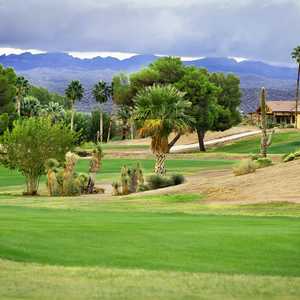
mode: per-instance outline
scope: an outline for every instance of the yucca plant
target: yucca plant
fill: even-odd
[[[151,151],[156,155],[155,174],[166,175],[165,161],[167,153],[169,152],[168,136],[173,132],[182,132],[187,131],[193,120],[187,113],[187,109],[191,106],[191,103],[183,98],[184,94],[171,85],[162,86],[160,85],[153,85],[155,86],[148,87],[138,93],[134,100],[135,102],[135,118],[141,136],[145,137],[147,136],[151,136]]]

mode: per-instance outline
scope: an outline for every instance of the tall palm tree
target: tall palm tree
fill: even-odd
[[[105,103],[111,98],[112,92],[111,86],[110,86],[104,81],[99,81],[98,83],[94,85],[93,92],[94,99],[100,104],[100,122],[99,126],[100,130],[100,141],[102,144],[103,140],[103,113],[102,104]]]
[[[295,126],[297,129],[298,125],[297,123],[298,115],[298,109],[299,97],[299,93],[300,75],[300,46],[298,46],[294,48],[291,54],[292,58],[298,65],[297,81],[296,94],[296,100],[295,117]]]
[[[18,77],[17,77],[15,85],[16,89],[16,107],[17,113],[20,117],[21,113],[21,103],[23,98],[28,94],[30,86],[28,80],[23,77],[24,76],[20,76]]]
[[[155,85],[146,88],[137,94],[138,95],[134,98],[135,104],[135,117],[141,136],[151,136],[151,148],[156,157],[155,173],[159,175],[165,175],[166,172],[165,165],[166,156],[169,150],[168,139],[169,135],[173,132],[182,132],[188,129],[193,120],[187,114],[187,110],[191,105],[191,103],[183,98],[183,94],[174,87],[170,85],[161,86],[159,85]]]
[[[83,97],[84,93],[84,89],[79,80],[72,80],[65,91],[65,94],[66,96],[69,101],[69,103],[71,111],[71,130],[73,130],[74,122],[74,105],[76,101],[80,101]]]

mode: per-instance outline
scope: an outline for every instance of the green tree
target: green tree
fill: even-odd
[[[31,85],[28,94],[28,96],[32,96],[37,98],[40,101],[41,105],[47,105],[51,102],[55,102],[60,104],[60,105],[64,106],[66,105],[66,101],[65,97],[58,94],[49,92],[46,88],[34,86]]]
[[[94,98],[100,105],[100,110],[99,108],[100,114],[100,123],[99,125],[100,139],[101,144],[103,141],[103,111],[102,104],[107,102],[111,97],[112,91],[111,86],[109,85],[104,81],[100,81],[94,86],[93,90],[93,94]]]
[[[181,132],[188,129],[192,120],[186,113],[187,109],[192,105],[189,101],[183,99],[183,94],[174,87],[170,85],[163,86],[155,85],[154,86],[145,88],[139,92],[135,98],[135,117],[141,136],[151,136],[151,148],[156,157],[155,172],[160,175],[165,175],[166,171],[165,166],[166,155],[169,150],[168,136],[173,132]]]
[[[298,67],[297,77],[296,94],[296,99],[295,116],[295,126],[297,129],[298,125],[298,121],[297,123],[298,117],[298,113],[299,97],[299,93],[300,75],[300,46],[298,46],[294,48],[291,54],[293,60],[297,63]]]
[[[16,107],[17,113],[20,117],[21,115],[21,104],[24,97],[28,94],[30,86],[28,80],[23,77],[24,76],[20,76],[18,77],[17,77],[15,85],[16,87]]]
[[[221,89],[219,94],[217,98],[218,110],[218,114],[211,129],[218,131],[223,131],[228,129],[240,123],[241,119],[240,113],[238,109],[240,105],[242,96],[240,88],[240,82],[239,78],[231,74],[226,75],[222,73],[212,73],[209,80]]]
[[[0,113],[5,113],[5,112],[9,113],[13,112],[14,108],[14,101],[16,94],[16,90],[15,85],[17,76],[12,68],[6,68],[6,69],[0,65]]]
[[[190,101],[192,104],[189,110],[189,114],[195,121],[193,124],[193,128],[197,133],[199,143],[199,147],[200,151],[205,151],[204,138],[207,130],[211,129],[218,115],[218,109],[217,98],[220,92],[220,88],[219,88],[214,84],[210,81],[208,72],[202,68],[202,70],[194,67],[186,67],[185,74],[178,84],[176,85],[184,94],[185,99]]]
[[[73,130],[74,122],[74,105],[76,101],[80,101],[83,97],[84,93],[84,89],[79,80],[72,80],[65,91],[66,96],[69,102],[70,107],[71,111],[71,130]]]
[[[72,133],[69,128],[60,123],[53,124],[50,118],[27,118],[25,119],[15,121],[14,128],[10,131],[7,130],[1,138],[1,148],[0,163],[6,167],[17,170],[23,174],[26,178],[27,194],[32,195],[37,194],[40,177],[45,173],[45,163],[48,159],[53,158],[61,162],[63,161],[66,153],[73,148],[76,138],[76,134]]]

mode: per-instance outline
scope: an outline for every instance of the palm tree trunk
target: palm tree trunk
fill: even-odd
[[[101,109],[100,111],[100,143],[104,142],[103,141],[103,113]]]
[[[73,131],[74,121],[74,110],[72,106],[71,111],[71,131]]]
[[[296,101],[295,116],[295,128],[298,128],[297,120],[298,118],[298,111],[299,95],[299,91],[300,75],[300,63],[298,66],[297,86],[296,95]]]
[[[107,144],[110,140],[110,138],[112,126],[112,121],[110,116],[109,121],[109,125],[107,137]]]
[[[199,149],[201,152],[205,152],[206,151],[204,141],[205,134],[205,130],[201,129],[202,128],[197,128],[197,133],[199,145]]]
[[[16,108],[18,116],[20,117],[21,113],[21,105],[20,96],[17,96],[16,99]]]
[[[161,175],[162,176],[166,175],[165,160],[166,162],[166,153],[157,153],[156,155],[155,172],[157,175]]]

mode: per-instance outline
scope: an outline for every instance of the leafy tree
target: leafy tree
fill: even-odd
[[[238,108],[241,102],[241,97],[242,95],[240,89],[240,82],[239,78],[231,74],[226,75],[222,73],[213,73],[210,77],[210,81],[220,88],[221,90],[217,98],[218,110],[218,115],[211,129],[218,131],[223,131],[228,129],[240,123],[241,119],[240,114]]]
[[[28,94],[30,86],[28,80],[23,77],[24,76],[21,76],[17,77],[15,85],[16,87],[16,109],[19,116],[21,115],[21,104],[24,97]]]
[[[184,70],[185,68],[180,58],[174,57],[169,57],[171,56],[167,57],[164,57],[160,58],[151,64],[150,64],[149,68],[155,71],[160,75],[158,75],[159,79],[158,80],[160,84],[173,84],[177,82],[181,79],[184,74]]]
[[[41,112],[41,105],[38,99],[32,96],[26,96],[21,103],[20,111],[21,115],[22,116],[29,117],[38,116]]]
[[[4,113],[0,115],[0,135],[1,135],[8,129],[9,125],[9,117],[8,113]]]
[[[130,84],[130,80],[128,76],[126,74],[123,73],[116,75],[113,77],[112,84],[113,100],[115,104],[120,105],[133,106],[133,98]]]
[[[193,129],[195,129],[198,135],[199,147],[200,151],[205,151],[204,139],[206,131],[212,128],[215,121],[218,116],[218,109],[217,98],[220,92],[220,88],[219,88],[214,84],[210,81],[208,72],[194,67],[186,67],[185,74],[182,79],[178,82],[177,86],[184,94],[185,99],[190,101],[192,104],[190,108],[188,113],[195,121],[193,124]]]
[[[166,171],[165,166],[166,155],[169,150],[168,138],[170,133],[187,130],[192,120],[186,113],[187,109],[192,105],[189,101],[183,99],[183,94],[174,87],[170,85],[163,86],[156,85],[146,88],[139,92],[135,99],[135,116],[141,136],[151,136],[151,148],[156,157],[155,172],[160,175],[165,175]]]
[[[73,80],[68,86],[66,90],[65,91],[66,96],[69,102],[70,107],[71,111],[71,130],[73,130],[74,120],[74,105],[76,101],[80,101],[83,97],[84,93],[84,89],[79,80]]]
[[[0,67],[0,113],[6,113],[4,112],[10,113],[14,110],[14,106],[13,102],[15,98],[16,92],[15,84],[17,76],[12,68],[3,68],[1,64]]]
[[[46,88],[34,86],[31,85],[29,91],[28,96],[32,96],[37,98],[40,101],[41,105],[47,105],[51,102],[59,103],[60,105],[65,106],[66,106],[66,101],[65,97],[58,94],[49,92]]]
[[[298,114],[299,96],[299,92],[300,76],[300,46],[298,46],[294,48],[291,55],[293,60],[298,64],[297,80],[296,93],[296,99],[295,116],[295,125],[296,129],[298,126],[297,122]]]
[[[98,102],[100,105],[100,122],[99,126],[100,130],[100,141],[102,144],[103,140],[103,113],[102,104],[107,102],[111,97],[112,91],[111,87],[104,81],[100,81],[94,86],[93,91],[93,95],[97,103]]]
[[[52,158],[63,162],[65,154],[74,146],[76,138],[76,134],[72,133],[69,128],[60,123],[54,124],[52,122],[49,118],[38,118],[28,118],[21,120],[15,121],[13,131],[6,131],[0,140],[1,146],[0,164],[1,164],[8,168],[17,170],[23,174],[26,178],[27,194],[32,195],[37,194],[40,177],[45,173],[45,163],[48,159]]]

